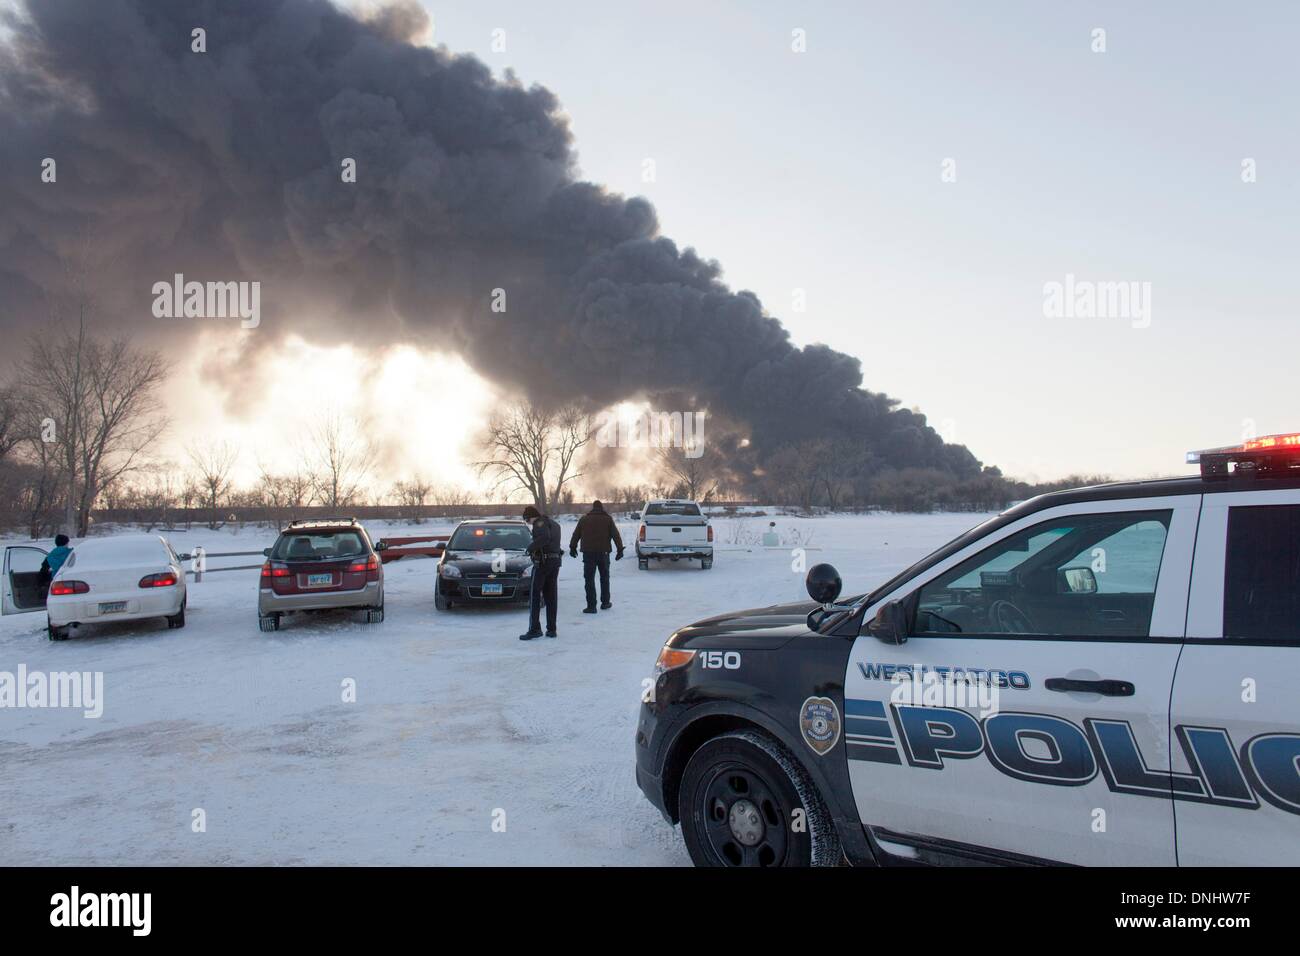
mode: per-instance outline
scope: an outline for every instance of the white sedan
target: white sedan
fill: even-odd
[[[165,618],[170,628],[184,627],[187,592],[182,562],[164,538],[154,534],[133,534],[83,540],[74,546],[71,554],[50,582],[47,595],[39,569],[47,552],[33,545],[11,546],[5,549],[3,573],[3,614],[47,611],[50,640],[65,640],[70,626],[111,621]]]

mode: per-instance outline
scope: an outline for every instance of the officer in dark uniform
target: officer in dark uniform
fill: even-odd
[[[531,640],[542,636],[540,617],[541,604],[545,602],[547,614],[547,628],[544,635],[551,638],[557,637],[557,585],[562,559],[562,536],[559,524],[550,517],[541,514],[535,506],[527,506],[521,515],[531,526],[532,540],[527,550],[533,562],[533,579],[530,598],[528,631],[520,635],[520,640]]]

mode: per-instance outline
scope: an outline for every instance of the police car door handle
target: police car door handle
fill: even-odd
[[[1091,680],[1083,680],[1064,678],[1048,678],[1044,684],[1047,690],[1054,691],[1096,693],[1108,696],[1135,696],[1135,687],[1131,682],[1111,679]]]

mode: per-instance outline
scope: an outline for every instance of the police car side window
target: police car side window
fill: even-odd
[[[918,595],[913,635],[991,634],[1021,634],[1081,637],[1148,637],[1159,571],[1172,512],[1167,510],[1080,515],[1057,519],[1025,529],[989,547],[923,587]]]
[[[1300,505],[1233,507],[1229,509],[1225,579],[1223,633],[1225,638],[1260,642],[1300,644]]]

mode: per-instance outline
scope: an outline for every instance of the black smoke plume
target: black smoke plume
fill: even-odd
[[[0,56],[0,330],[9,340],[46,322],[49,295],[68,279],[70,261],[87,270],[102,306],[94,319],[182,348],[200,322],[154,318],[152,284],[178,273],[198,281],[258,280],[262,285],[262,325],[244,335],[248,350],[270,347],[287,332],[364,347],[406,342],[460,353],[479,373],[542,401],[581,399],[596,408],[627,397],[671,398],[748,428],[754,453],[810,437],[833,436],[890,464],[935,466],[963,475],[980,467],[964,446],[945,445],[923,418],[864,388],[859,360],[821,345],[798,348],[752,293],[727,289],[717,264],[659,235],[653,207],[577,179],[573,139],[552,92],[508,76],[498,81],[478,59],[412,43],[429,27],[422,9],[408,0],[363,18],[322,0],[31,0],[4,18]],[[238,369],[212,368],[238,406]],[[56,159],[57,182],[41,182],[41,163]],[[341,163],[356,160],[357,182],[342,183]],[[191,51],[193,29],[206,30],[206,53]],[[493,312],[494,290],[504,290],[506,312]]]

